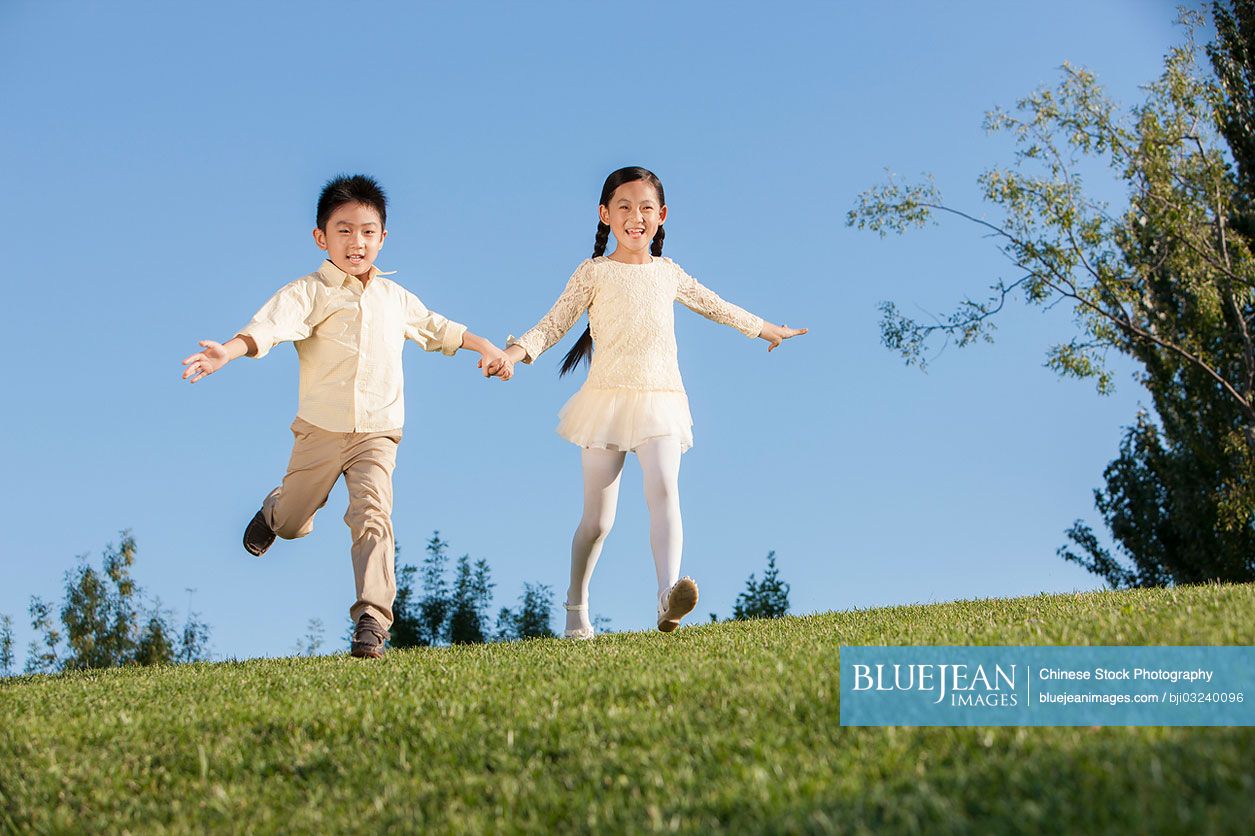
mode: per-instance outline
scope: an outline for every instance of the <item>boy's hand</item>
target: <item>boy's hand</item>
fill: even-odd
[[[220,343],[210,340],[203,340],[199,342],[203,350],[184,359],[181,363],[187,367],[183,373],[182,379],[191,378],[190,382],[194,383],[222,368],[232,359],[226,348]]]
[[[800,329],[792,329],[785,325],[778,326],[764,321],[763,327],[759,335],[760,338],[767,340],[770,344],[768,350],[769,352],[778,346],[786,339],[807,333],[808,329],[804,328]]]

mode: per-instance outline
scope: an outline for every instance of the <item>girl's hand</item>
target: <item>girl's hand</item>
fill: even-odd
[[[778,326],[765,321],[759,337],[766,340],[770,343],[768,351],[772,351],[786,339],[807,333],[808,329],[804,328],[798,329],[792,329],[785,325]]]
[[[194,383],[220,369],[230,361],[231,356],[223,345],[211,340],[203,340],[198,342],[203,350],[184,359],[181,364],[187,367],[182,375],[182,379],[192,378],[190,382]]]

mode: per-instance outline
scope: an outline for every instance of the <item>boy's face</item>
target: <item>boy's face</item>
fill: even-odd
[[[325,229],[313,229],[313,235],[317,245],[328,253],[328,257],[336,267],[350,275],[359,276],[368,275],[387,235],[377,209],[357,202],[339,206],[328,219]]]

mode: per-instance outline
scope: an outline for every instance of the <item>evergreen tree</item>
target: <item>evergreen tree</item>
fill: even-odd
[[[490,570],[486,560],[481,558],[472,566],[468,554],[458,559],[451,600],[448,627],[448,641],[452,644],[467,644],[484,643],[489,639],[488,615],[491,605],[493,583],[490,579]]]
[[[393,606],[393,623],[389,630],[390,634],[389,645],[395,648],[422,646],[431,644],[422,616],[422,611],[414,587],[414,581],[418,570],[415,566],[401,563],[401,547],[399,542],[396,546],[396,567],[397,590]]]
[[[530,638],[553,637],[557,634],[552,630],[550,620],[553,607],[553,591],[548,585],[525,583],[523,593],[519,600],[517,612],[503,607],[498,616],[497,627],[497,639],[506,641]]]
[[[776,564],[774,551],[770,551],[767,557],[767,568],[761,581],[757,581],[755,574],[751,574],[747,582],[746,590],[739,594],[734,606],[733,620],[782,617],[788,613],[790,585],[780,579]]]
[[[423,596],[418,605],[419,633],[418,645],[437,645],[446,638],[446,625],[451,609],[450,593],[445,575],[448,560],[447,556],[448,542],[441,539],[437,530],[433,534],[426,547],[427,554],[424,560],[421,572],[423,587]]]

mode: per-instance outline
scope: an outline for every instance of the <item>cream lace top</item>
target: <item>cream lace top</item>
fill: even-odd
[[[724,300],[696,280],[668,258],[655,258],[649,264],[626,264],[601,256],[581,263],[548,313],[534,327],[519,337],[508,337],[508,344],[520,346],[525,352],[524,363],[530,363],[561,339],[587,309],[595,348],[585,388],[610,389],[616,388],[684,392],[678,365],[678,354],[674,331],[674,301],[678,301],[708,319],[736,328],[750,338],[759,336],[764,320]]]

